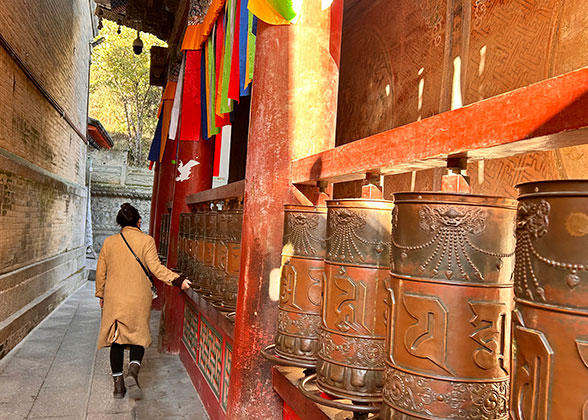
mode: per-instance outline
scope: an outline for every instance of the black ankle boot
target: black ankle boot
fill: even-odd
[[[121,375],[113,377],[114,381],[114,390],[113,395],[115,399],[123,399],[126,392],[126,390],[123,375]]]
[[[138,374],[140,369],[140,365],[136,363],[130,363],[129,365],[127,377],[125,379],[125,384],[128,389],[129,393],[129,397],[136,400],[142,398],[142,392],[138,380]]]

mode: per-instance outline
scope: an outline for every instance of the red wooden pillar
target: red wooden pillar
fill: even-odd
[[[185,199],[187,195],[212,188],[214,152],[214,140],[204,140],[202,141],[180,141],[178,156],[177,170],[175,174],[174,183],[173,203],[170,224],[170,234],[168,252],[168,267],[175,268],[177,263],[177,251],[179,231],[179,214],[190,211]],[[179,353],[183,323],[184,307],[184,300],[179,291],[168,286],[164,286],[167,290],[164,294],[162,313],[162,323],[160,327],[160,350],[170,353]]]
[[[175,142],[167,140],[162,161],[158,164],[159,170],[157,194],[154,212],[153,231],[153,237],[157,246],[159,246],[161,225],[161,215],[167,213],[167,202],[173,199],[173,187],[175,168],[175,163],[172,163],[172,160],[175,156]],[[164,284],[156,278],[154,282],[157,289],[159,297],[153,303],[153,308],[158,310],[162,308],[162,304],[165,292]]]
[[[294,202],[289,179],[291,160],[319,152],[334,146],[337,103],[339,50],[342,15],[342,1],[335,0],[329,9],[321,10],[321,2],[305,2],[301,17],[296,24],[288,26],[270,26],[260,22],[258,28],[247,159],[241,269],[227,413],[229,419],[247,418],[282,419],[282,403],[272,389],[271,368],[259,352],[262,347],[273,342],[277,320],[277,308],[279,292],[280,261],[283,227],[283,204]]]

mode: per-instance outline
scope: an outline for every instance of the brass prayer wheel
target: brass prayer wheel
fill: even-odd
[[[226,272],[221,290],[221,303],[224,308],[232,311],[236,310],[236,306],[238,290],[238,286],[241,258],[241,241],[243,217],[243,211],[238,204],[232,204],[225,213],[227,218],[226,239],[227,253]]]
[[[394,194],[395,206],[392,217],[390,296],[388,300],[388,336],[386,352],[386,369],[381,418],[398,420],[419,419],[508,419],[510,370],[511,314],[513,303],[512,273],[514,266],[516,200],[504,198],[451,193],[408,192]]]
[[[217,213],[217,226],[215,238],[214,259],[214,269],[212,273],[213,278],[210,285],[210,300],[219,303],[222,301],[222,291],[226,274],[226,270],[228,257],[228,250],[227,241],[230,215],[228,214],[225,204]]]
[[[195,278],[195,257],[197,253],[196,231],[198,226],[199,213],[193,212],[189,214],[188,222],[189,228],[187,242],[187,248],[186,257],[187,261],[186,265],[187,275],[193,283]]]
[[[321,320],[320,308],[321,298],[321,284],[324,274],[324,259],[326,251],[325,241],[327,208],[322,207],[295,205],[285,205],[285,211],[278,321],[278,329],[275,341],[275,353],[284,359],[309,365],[315,365],[317,360],[319,331]]]
[[[380,402],[383,383],[386,326],[384,317],[387,293],[385,285],[389,270],[389,250],[392,202],[381,200],[353,199],[327,200],[327,252],[325,258],[325,270],[326,278],[323,289],[322,318],[317,366],[317,387],[328,394],[364,403]]]
[[[203,241],[204,243],[204,248],[202,266],[200,278],[200,285],[202,290],[202,294],[206,296],[210,296],[214,279],[215,279],[215,269],[214,265],[218,217],[218,212],[215,204],[204,211],[205,225],[205,229]]]
[[[206,219],[206,209],[202,207],[198,207],[195,216],[194,222],[196,226],[195,231],[193,255],[193,280],[194,282],[193,287],[195,290],[200,291],[202,287],[204,265],[205,245]]]
[[[517,349],[514,363],[511,412],[514,420],[531,420],[588,419],[588,272],[588,180],[532,182],[518,185],[517,238],[515,278],[516,311],[514,317],[513,333]]]
[[[180,213],[179,218],[178,246],[177,255],[177,269],[181,272],[185,274],[187,273],[186,267],[187,259],[186,250],[187,252],[187,240],[189,229],[188,221],[189,213]]]

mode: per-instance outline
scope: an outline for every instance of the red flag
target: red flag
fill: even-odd
[[[222,130],[221,128],[221,132],[215,136],[214,137],[215,144],[214,157],[213,172],[213,176],[219,176],[220,170],[221,144],[222,146]]]
[[[233,33],[234,38],[231,62],[230,80],[229,83],[228,97],[238,102],[240,98],[239,91],[239,25],[240,17],[239,15],[241,0],[237,0],[236,6],[236,10],[235,25]]]
[[[183,87],[181,117],[180,140],[193,140],[197,141],[201,139],[201,95],[200,91],[201,87],[201,58],[202,50],[190,50],[186,52],[186,58]]]

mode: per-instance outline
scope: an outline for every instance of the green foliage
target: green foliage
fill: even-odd
[[[92,56],[90,83],[90,100],[89,115],[100,120],[115,142],[115,150],[129,150],[128,163],[132,166],[142,166],[146,164],[149,148],[157,123],[157,111],[161,95],[161,88],[149,86],[149,51],[152,45],[167,46],[164,42],[150,34],[140,33],[144,45],[142,55],[135,55],[132,50],[132,43],[138,32],[125,27],[121,27],[121,33],[117,34],[118,24],[104,20],[100,35],[106,37],[105,41],[95,47]]]

